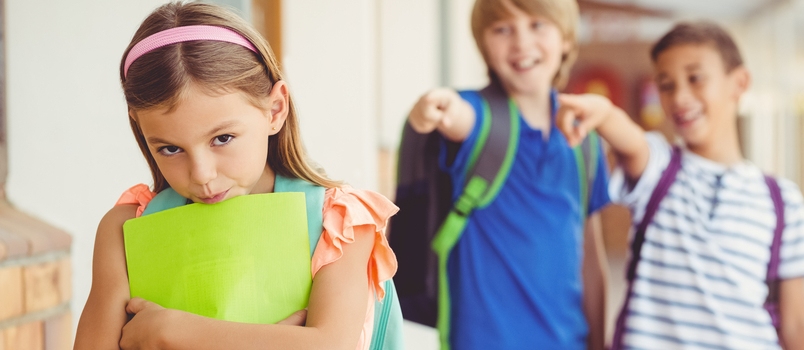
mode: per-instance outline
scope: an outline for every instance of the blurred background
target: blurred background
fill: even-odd
[[[0,204],[0,349],[70,349],[74,330],[90,289],[92,253],[97,223],[124,190],[137,183],[150,183],[150,174],[131,134],[118,76],[120,57],[140,22],[164,0],[0,0],[2,41],[0,48],[0,148],[0,172],[7,204]],[[301,117],[302,132],[309,153],[334,178],[393,197],[395,153],[408,110],[422,93],[434,87],[479,88],[486,84],[486,70],[470,33],[469,19],[473,0],[218,0],[251,21],[268,38],[282,64]],[[804,0],[578,0],[581,9],[580,54],[566,91],[603,93],[628,112],[643,127],[669,133],[652,80],[648,52],[652,43],[680,19],[709,19],[724,25],[738,42],[754,83],[743,99],[738,120],[745,156],[766,171],[787,177],[801,185],[804,180],[801,137],[804,126]],[[629,218],[624,208],[610,207],[604,211],[604,233],[611,267],[609,316],[614,317],[622,297],[623,266]],[[410,323],[406,329],[409,349],[436,349],[436,333]]]

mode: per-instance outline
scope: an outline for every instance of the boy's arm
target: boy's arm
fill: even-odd
[[[137,207],[130,205],[121,205],[111,209],[100,222],[96,236],[93,259],[93,270],[91,290],[78,324],[74,348],[78,350],[87,349],[119,349],[118,343],[120,339],[122,329],[127,320],[127,315],[125,310],[126,304],[129,300],[129,294],[122,228],[123,223],[128,219],[135,217]]]
[[[306,326],[250,324],[222,321],[196,315],[181,311],[163,308],[155,303],[136,298],[128,304],[127,310],[135,315],[122,330],[121,349],[153,348],[202,350],[207,349],[344,349],[353,350],[357,346],[366,315],[369,297],[369,283],[366,268],[374,244],[375,234],[373,225],[354,226],[354,242],[343,245],[343,257],[321,268],[315,276],[310,296]]]
[[[420,98],[411,110],[408,120],[412,127],[416,132],[424,134],[437,130],[447,139],[454,142],[462,142],[468,137],[472,130],[475,120],[475,112],[471,105],[460,97],[456,91],[446,88],[438,88],[428,92]]]
[[[584,234],[584,253],[582,269],[583,283],[583,306],[589,330],[587,341],[587,350],[603,350],[605,343],[606,296],[608,276],[607,271],[607,263],[601,235],[600,212],[587,217]]]
[[[799,278],[789,279],[780,282],[779,300],[780,324],[780,328],[779,332],[780,338],[780,342],[785,350],[800,349],[804,349],[804,277]]]
[[[621,109],[614,105],[606,98],[596,94],[572,95],[562,94],[559,98],[561,106],[557,114],[556,124],[565,136],[572,146],[580,144],[589,131],[596,129],[599,135],[608,142],[625,174],[629,180],[635,182],[641,177],[648,163],[649,150],[644,131]]]

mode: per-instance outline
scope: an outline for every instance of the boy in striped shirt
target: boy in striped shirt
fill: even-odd
[[[590,130],[596,129],[616,154],[619,166],[610,183],[612,198],[630,207],[637,232],[632,242],[633,269],[629,271],[629,290],[613,341],[613,349],[804,349],[804,202],[799,188],[789,180],[779,179],[774,191],[775,178],[765,178],[759,168],[743,158],[739,145],[736,120],[739,99],[750,85],[750,76],[733,41],[723,29],[711,23],[680,23],[656,43],[651,52],[662,106],[685,146],[676,149],[659,135],[642,131],[624,112],[602,97],[591,95],[561,96],[562,107],[557,122],[570,141],[577,143]],[[775,287],[778,291],[778,323],[763,306]],[[782,234],[774,244],[775,230]],[[781,193],[774,202],[771,193]]]

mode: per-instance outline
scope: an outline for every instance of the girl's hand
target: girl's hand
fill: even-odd
[[[134,316],[123,328],[119,345],[122,350],[135,349],[167,349],[169,344],[168,336],[173,335],[179,330],[170,326],[183,325],[184,321],[178,320],[181,316],[189,314],[176,310],[165,308],[155,303],[139,298],[132,298],[126,306],[126,312]],[[308,310],[304,309],[295,312],[285,319],[277,323],[282,325],[301,326],[305,325]]]
[[[171,332],[169,329],[172,325],[176,325],[175,317],[178,310],[167,309],[155,303],[139,298],[133,298],[128,303],[126,307],[126,312],[134,317],[123,327],[121,339],[119,344],[121,349],[125,350],[130,349],[164,349],[167,342],[166,337]]]
[[[460,97],[454,90],[446,88],[439,88],[430,91],[422,96],[414,106],[410,113],[409,120],[412,127],[416,132],[424,134],[432,132],[441,125],[448,127],[455,118],[455,115],[461,107],[459,103],[461,101]]]
[[[570,145],[574,147],[582,142],[583,140],[590,131],[595,129],[612,113],[613,105],[608,99],[602,96],[594,94],[572,95],[562,93],[559,97],[560,107],[556,116],[556,124],[559,129],[565,136]]]

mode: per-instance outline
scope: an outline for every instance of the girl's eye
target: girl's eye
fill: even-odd
[[[689,82],[692,84],[700,83],[702,81],[702,77],[699,75],[695,74],[689,76]]]
[[[180,148],[176,146],[163,146],[165,147],[160,147],[157,152],[163,155],[168,156],[174,155],[180,152],[181,152],[181,148]]]
[[[213,140],[212,144],[215,146],[219,146],[227,144],[234,138],[232,135],[222,135],[216,136]]]
[[[539,29],[543,26],[543,22],[538,20],[537,21],[533,21],[531,24],[531,28],[534,29]]]

